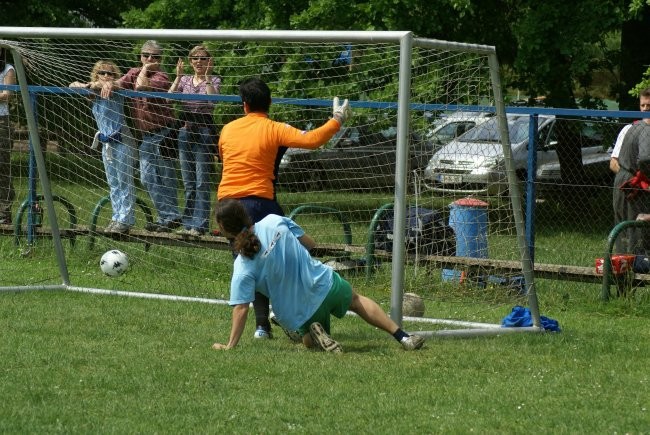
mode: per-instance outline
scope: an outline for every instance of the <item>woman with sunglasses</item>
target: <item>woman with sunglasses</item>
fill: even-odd
[[[135,141],[125,121],[124,110],[124,96],[111,91],[116,88],[116,81],[120,75],[119,67],[111,61],[101,60],[95,63],[90,75],[90,82],[86,83],[76,81],[70,84],[70,88],[84,88],[96,91],[88,94],[92,100],[92,112],[97,124],[98,131],[95,137],[96,142],[102,144],[102,158],[109,187],[112,210],[112,219],[105,229],[106,232],[123,234],[128,233],[130,229],[135,223],[135,190],[133,172],[136,159]]]
[[[178,134],[179,157],[185,193],[185,205],[182,218],[183,227],[178,233],[194,236],[200,236],[206,233],[209,227],[211,196],[211,178],[213,170],[216,140],[216,129],[212,114],[216,102],[202,100],[191,99],[182,101],[181,119],[184,123]],[[189,51],[189,58],[193,71],[192,75],[184,74],[185,63],[179,57],[176,68],[176,77],[169,90],[174,93],[215,95],[220,91],[221,79],[213,74],[213,60],[206,47],[198,44]]]

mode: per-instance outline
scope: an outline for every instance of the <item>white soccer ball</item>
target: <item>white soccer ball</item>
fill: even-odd
[[[414,293],[404,293],[403,298],[403,304],[402,313],[404,316],[415,317],[422,317],[425,311],[425,307],[424,300],[418,295]]]
[[[127,271],[129,263],[127,255],[121,251],[113,249],[106,252],[102,255],[100,262],[100,267],[103,273],[108,276],[115,277],[119,276],[123,274]]]

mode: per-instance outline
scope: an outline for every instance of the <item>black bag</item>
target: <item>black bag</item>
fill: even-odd
[[[632,266],[633,272],[638,273],[646,274],[650,273],[650,257],[645,254],[636,255]]]
[[[445,223],[444,218],[441,211],[418,207],[410,206],[407,210],[405,236],[405,246],[408,253],[418,253],[422,255],[433,255],[454,256],[456,251],[456,241],[453,229]],[[376,249],[392,252],[393,246],[393,233],[394,223],[393,210],[389,210],[386,217],[378,221],[375,233],[374,245]]]

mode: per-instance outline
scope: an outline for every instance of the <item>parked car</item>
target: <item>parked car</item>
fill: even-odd
[[[470,130],[444,146],[434,154],[424,171],[424,185],[435,191],[490,195],[501,194],[507,191],[508,187],[497,119],[493,118]],[[562,137],[562,128],[567,128],[568,122],[575,122],[574,126],[579,126],[575,140],[580,142],[580,152],[582,156],[584,173],[597,178],[609,176],[609,154],[604,148],[602,138],[593,127],[593,123],[582,121],[568,121],[562,127],[554,116],[540,116],[538,118],[537,163],[537,174],[541,182],[560,181],[560,165],[557,150],[558,138]],[[507,120],[514,166],[518,176],[523,180],[526,175],[528,156],[529,126],[530,115],[508,115]]]
[[[341,127],[343,128],[326,144],[317,150],[309,150],[293,148],[288,149],[281,160],[278,173],[278,182],[280,186],[292,190],[314,190],[326,188],[335,189],[378,189],[393,188],[395,183],[396,145],[397,130],[392,128],[379,132],[370,131],[366,126]],[[413,132],[409,136],[409,174],[414,170],[421,172],[435,151],[433,144]]]
[[[612,185],[614,177],[614,173],[610,171],[609,167],[611,156],[611,149],[604,151],[599,147],[588,147],[583,150],[582,155],[582,162],[585,179],[603,185]],[[536,181],[545,184],[558,184],[562,182],[560,161],[556,161],[539,165],[536,171]]]
[[[433,121],[432,126],[424,136],[436,145],[442,146],[474,127],[492,118],[495,114],[487,112],[455,112],[448,115],[443,114],[438,118]]]

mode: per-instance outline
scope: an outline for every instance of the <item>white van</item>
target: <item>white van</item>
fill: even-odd
[[[453,140],[434,153],[424,171],[424,183],[426,187],[435,191],[469,194],[481,194],[490,195],[501,194],[507,191],[508,187],[497,119],[493,117]],[[522,179],[526,177],[530,115],[508,115],[507,120],[514,165],[518,176]],[[537,168],[560,168],[556,148],[558,143],[557,138],[559,134],[554,116],[539,115],[538,119]],[[583,121],[576,121],[581,123],[580,144],[584,165],[585,158],[589,155],[589,162],[598,162],[598,168],[606,177],[608,170],[609,155],[603,148],[601,138]]]

